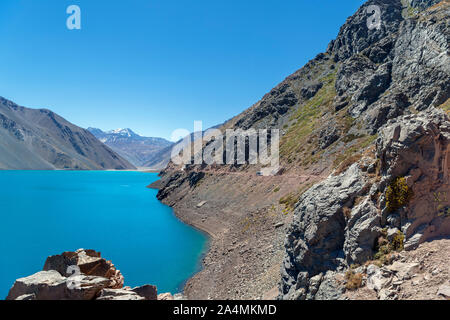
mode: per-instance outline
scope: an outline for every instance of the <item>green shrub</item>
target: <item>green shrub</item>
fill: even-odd
[[[404,249],[404,245],[405,235],[400,231],[398,231],[396,235],[393,238],[390,243],[390,250],[393,251],[401,251]]]
[[[407,205],[413,195],[412,190],[408,186],[404,177],[398,177],[387,187],[386,194],[386,206],[390,212],[395,211]]]
[[[373,259],[377,261],[379,265],[382,265],[388,263],[390,254],[395,251],[399,252],[404,250],[404,245],[405,235],[399,230],[390,242],[386,238],[387,231],[383,229],[383,235],[379,237],[376,246],[375,250],[377,251]]]

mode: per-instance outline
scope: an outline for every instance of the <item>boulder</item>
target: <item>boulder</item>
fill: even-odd
[[[87,250],[81,249],[74,252],[66,252],[60,255],[48,257],[45,263],[44,270],[28,277],[17,279],[10,291],[6,299],[11,300],[122,300],[157,300],[157,290],[156,286],[146,285],[134,288],[127,287],[123,288],[123,277],[110,261],[103,259],[99,253],[93,250]]]
[[[146,299],[135,292],[129,290],[119,289],[103,289],[96,300],[146,300]]]
[[[440,286],[437,294],[444,297],[448,299],[450,299],[450,285],[448,284],[444,284]]]
[[[171,293],[163,293],[158,295],[158,300],[174,300],[174,298]]]
[[[115,268],[114,264],[101,257],[100,253],[93,250],[88,250],[80,249],[75,252],[65,252],[59,255],[51,256],[47,258],[43,269],[44,271],[55,270],[59,272],[60,274],[69,277],[72,273],[71,266],[78,266],[81,272],[86,275],[93,276],[97,276],[110,279],[111,281],[110,288],[117,289],[122,288],[124,283],[124,279],[120,271]]]
[[[9,300],[24,299],[24,298],[36,300],[93,300],[102,289],[110,285],[110,280],[105,278],[81,275],[68,278],[63,276],[53,269],[49,271],[42,271],[28,277],[16,280],[6,299]]]
[[[149,285],[145,285],[143,286],[137,287],[130,290],[145,298],[145,300],[157,300],[158,295],[156,286]]]

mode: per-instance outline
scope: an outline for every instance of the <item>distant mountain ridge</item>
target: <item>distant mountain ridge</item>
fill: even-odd
[[[32,109],[20,106],[9,100],[0,97],[0,169],[7,170],[42,170],[65,169],[85,170],[126,169],[135,169],[135,167],[99,141],[88,131],[73,124],[48,109]]]
[[[158,169],[163,168],[170,158],[170,153],[165,152],[161,155],[162,151],[167,149],[171,150],[173,143],[165,139],[156,137],[145,137],[138,134],[128,128],[112,130],[105,132],[100,129],[91,127],[86,130],[91,132],[95,137],[115,151],[130,162],[136,166],[146,166]]]

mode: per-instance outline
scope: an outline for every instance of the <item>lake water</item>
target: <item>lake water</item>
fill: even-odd
[[[41,271],[47,256],[81,248],[99,250],[103,257],[112,261],[124,276],[126,286],[137,286],[147,284],[157,285],[159,292],[179,292],[184,282],[199,269],[201,257],[206,247],[207,239],[205,235],[178,220],[170,207],[164,205],[156,199],[156,191],[145,187],[158,179],[157,174],[134,172],[107,172],[91,171],[87,172],[65,171],[0,171],[0,299],[4,299],[16,279]]]

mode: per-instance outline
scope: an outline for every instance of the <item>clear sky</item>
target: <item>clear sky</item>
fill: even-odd
[[[272,88],[320,52],[325,51],[329,41],[335,38],[341,25],[365,1],[361,0],[323,0],[319,1],[303,0],[176,0],[0,0],[0,95],[27,107],[51,109],[73,123],[82,127],[97,127],[105,130],[128,127],[143,135],[169,138],[173,130],[180,128],[193,130],[193,120],[202,120],[206,128],[223,122],[251,106]],[[67,7],[74,4],[81,8],[81,30],[67,30]]]

